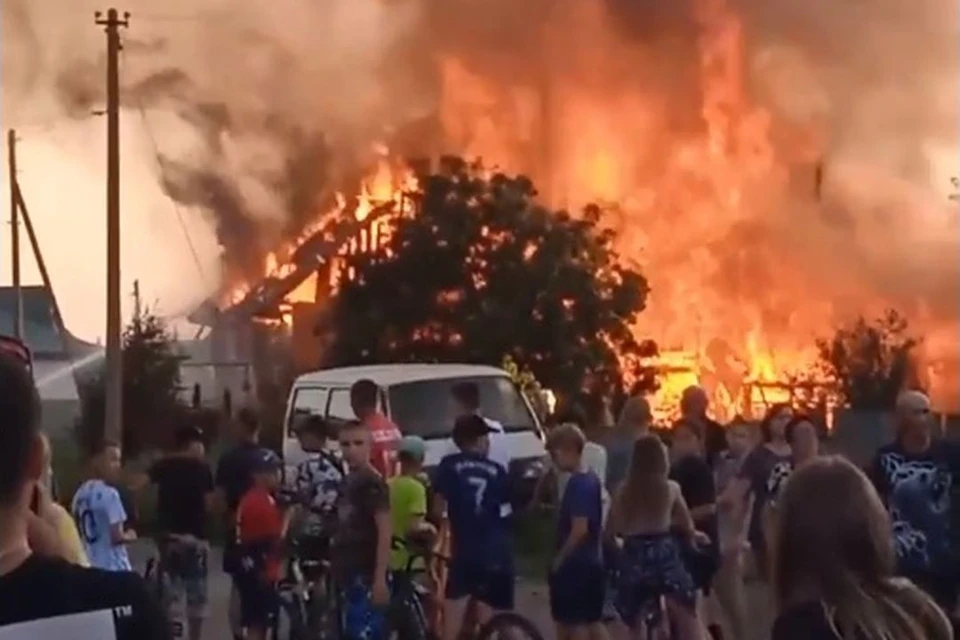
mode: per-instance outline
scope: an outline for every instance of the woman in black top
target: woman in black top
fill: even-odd
[[[933,601],[909,581],[894,577],[895,559],[890,521],[876,492],[865,475],[846,459],[836,456],[823,456],[809,461],[796,469],[781,494],[770,541],[774,591],[778,601],[779,613],[773,627],[772,640],[950,640],[953,636],[946,616]]]

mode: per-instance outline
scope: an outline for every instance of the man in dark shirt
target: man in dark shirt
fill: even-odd
[[[726,433],[724,427],[707,416],[707,412],[709,405],[709,399],[704,389],[698,386],[690,386],[683,391],[680,404],[681,419],[700,429],[700,437],[703,442],[707,462],[713,468],[719,455],[727,449]]]
[[[240,500],[252,485],[252,470],[256,467],[261,451],[259,444],[259,419],[249,407],[239,410],[236,423],[237,429],[238,443],[220,457],[216,471],[215,484],[222,504],[225,509],[225,516],[224,528],[227,533],[224,540],[223,561],[223,571],[233,576],[237,568],[236,538],[235,516]],[[239,592],[234,584],[231,590],[229,610],[230,624],[235,638],[242,638]]]
[[[183,637],[183,629],[189,629],[189,640],[200,640],[208,602],[207,584],[209,549],[206,532],[208,507],[214,490],[212,473],[205,458],[206,452],[202,430],[192,425],[184,425],[176,431],[174,452],[153,463],[145,476],[138,481],[141,486],[149,482],[158,487],[158,507],[157,511],[159,534],[157,541],[161,559],[160,566],[164,578],[168,612],[176,637]],[[187,605],[181,614],[180,602]]]
[[[334,574],[340,591],[346,638],[379,638],[383,636],[385,622],[383,610],[389,601],[389,589],[387,583],[387,572],[392,542],[389,491],[384,479],[371,464],[372,435],[370,429],[358,421],[342,425],[338,435],[341,451],[349,469],[337,501],[337,527],[333,538],[331,553]]]
[[[85,568],[33,552],[28,544],[27,532],[31,516],[30,505],[35,489],[44,472],[44,446],[39,433],[40,403],[27,363],[7,353],[0,353],[0,637],[12,640],[31,640],[35,638],[95,638],[99,640],[167,640],[171,631],[157,604],[151,600],[143,580],[133,572],[112,572]]]
[[[896,404],[897,436],[895,442],[879,449],[872,463],[869,474],[890,513],[893,524],[894,543],[900,572],[926,591],[949,613],[955,613],[960,586],[960,505],[956,502],[960,485],[960,449],[955,442],[932,439],[929,399],[922,392],[910,391],[900,395]]]
[[[698,589],[705,597],[710,595],[714,577],[719,567],[720,555],[715,484],[713,474],[705,458],[701,432],[697,425],[681,420],[674,428],[671,452],[672,462],[669,477],[680,486],[682,496],[687,504],[696,529],[706,534],[710,539],[710,543],[702,547],[689,547],[685,549],[685,563]],[[707,628],[713,638],[717,639],[723,636],[716,620],[706,620]]]

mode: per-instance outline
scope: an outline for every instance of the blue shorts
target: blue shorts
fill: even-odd
[[[552,618],[558,624],[568,626],[576,626],[594,624],[603,620],[607,574],[602,565],[579,564],[567,562],[549,576],[549,599]]]
[[[345,581],[340,590],[343,640],[378,640],[385,635],[386,628],[386,610],[373,604],[372,599],[372,591],[370,581],[362,577],[355,577]]]
[[[466,597],[470,597],[496,610],[507,611],[514,609],[514,594],[515,578],[512,565],[494,566],[454,560],[450,565],[444,596],[449,600],[458,600]]]

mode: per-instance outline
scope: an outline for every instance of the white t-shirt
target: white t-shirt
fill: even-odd
[[[87,480],[77,491],[72,502],[72,514],[76,523],[88,558],[92,567],[112,571],[131,571],[132,568],[125,545],[115,545],[112,541],[111,530],[115,525],[125,523],[127,516],[118,491],[101,480]]]

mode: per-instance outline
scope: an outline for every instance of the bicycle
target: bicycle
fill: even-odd
[[[286,635],[287,640],[332,640],[340,636],[340,608],[332,576],[331,565],[325,554],[304,553],[303,540],[295,538],[289,542],[291,552],[288,559],[287,574],[278,586],[280,609],[287,621],[288,627]],[[279,618],[275,623],[274,638],[281,638]]]
[[[409,547],[403,539],[394,538],[394,545],[410,550],[410,555],[405,570],[394,573],[394,589],[390,609],[389,624],[391,631],[403,640],[438,640],[436,633],[429,626],[427,613],[432,597],[431,591],[416,581],[417,576],[425,574],[433,559],[449,564],[450,558],[435,551],[427,545]],[[484,624],[477,628],[461,631],[461,640],[543,640],[542,634],[530,620],[515,612],[497,612]]]

